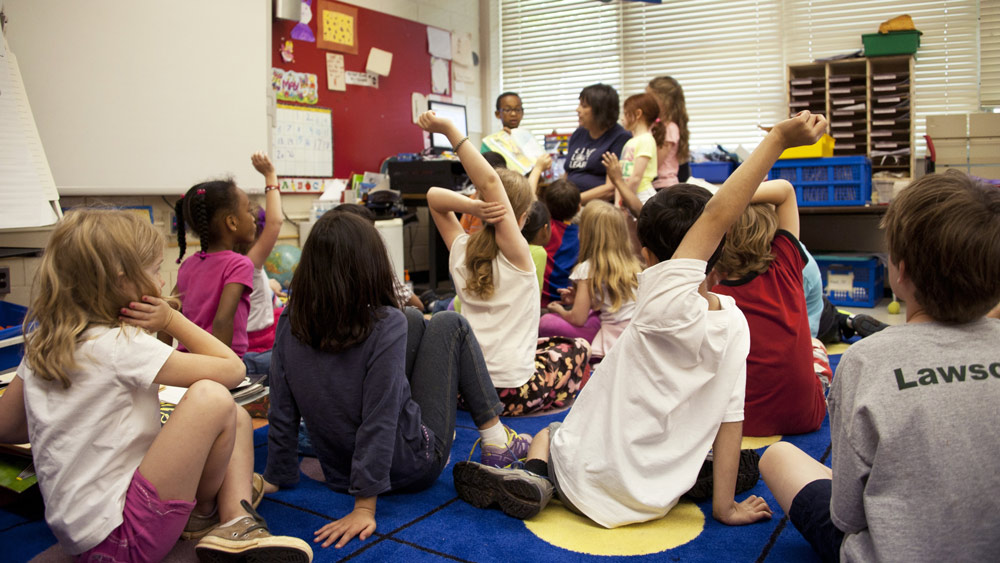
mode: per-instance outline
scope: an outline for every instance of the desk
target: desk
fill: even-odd
[[[386,164],[390,180],[390,187],[401,192],[404,202],[409,207],[427,207],[426,192],[430,187],[441,187],[459,191],[469,180],[460,162],[456,160],[422,160],[406,162],[391,161]],[[449,279],[448,264],[448,250],[438,233],[432,219],[428,218],[428,288],[436,290],[440,282]]]

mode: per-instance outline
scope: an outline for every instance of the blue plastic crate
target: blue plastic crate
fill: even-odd
[[[23,355],[23,337],[22,324],[27,311],[27,307],[0,301],[0,325],[10,327],[0,331],[0,372],[17,366],[20,362]]]
[[[721,162],[707,161],[709,162],[690,163],[690,173],[693,177],[703,179],[708,182],[713,183],[724,183],[735,169],[735,163],[731,162]]]
[[[823,283],[824,293],[832,304],[839,306],[862,307],[873,307],[883,298],[884,288],[884,266],[878,258],[873,256],[847,256],[815,255],[814,258],[820,268]]]
[[[811,159],[790,159],[777,161],[768,174],[768,179],[783,179],[789,181],[796,188],[797,200],[799,207],[820,206],[858,206],[867,204],[871,198],[871,161],[865,156],[843,156]]]

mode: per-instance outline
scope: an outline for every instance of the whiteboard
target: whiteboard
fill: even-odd
[[[278,104],[273,136],[274,146],[274,164],[278,176],[310,176],[333,177],[333,146],[331,110],[326,108],[293,106]]]
[[[260,186],[263,178],[251,167],[250,154],[268,148],[273,102],[269,102],[270,82],[271,0],[130,0],[126,2],[109,0],[2,0],[8,21],[5,30],[11,51],[17,56],[23,81],[58,192],[63,195],[179,195],[198,182],[231,174],[241,186]]]
[[[59,200],[55,186],[22,83],[16,59],[0,37],[0,206],[0,228],[19,228],[51,225],[57,220],[56,207],[49,202]]]

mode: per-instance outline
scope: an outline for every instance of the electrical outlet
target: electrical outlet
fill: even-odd
[[[0,295],[4,295],[9,294],[11,290],[10,285],[10,271],[9,267],[0,267]]]

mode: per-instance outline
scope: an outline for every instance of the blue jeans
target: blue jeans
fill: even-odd
[[[246,374],[253,383],[259,382],[263,385],[267,385],[267,378],[270,369],[271,349],[263,352],[246,352],[242,358],[246,368]]]

